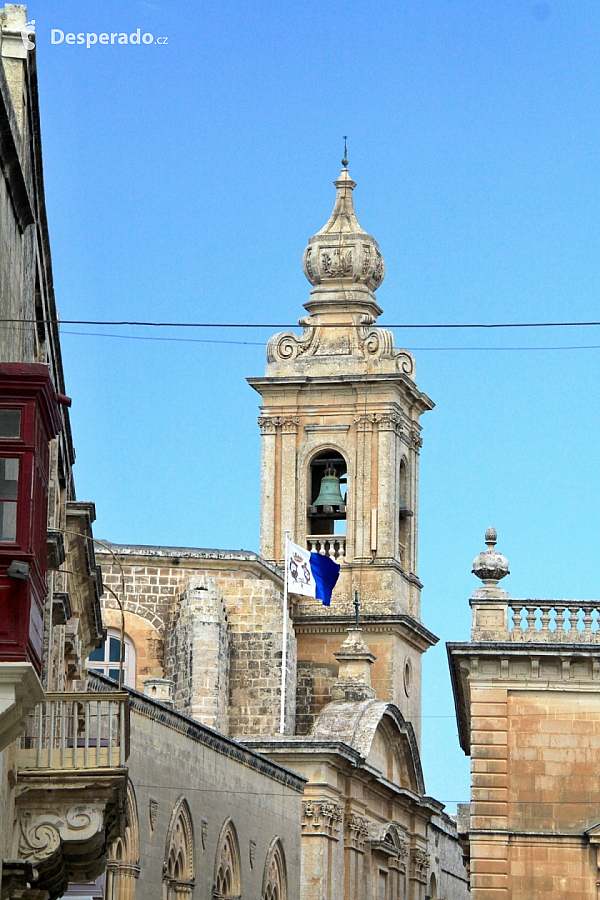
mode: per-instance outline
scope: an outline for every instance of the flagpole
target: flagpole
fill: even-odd
[[[281,683],[280,730],[280,734],[284,734],[285,730],[285,716],[287,661],[288,603],[288,580],[289,558],[289,530],[285,530],[285,559],[283,603],[283,621],[282,644],[282,666]]]

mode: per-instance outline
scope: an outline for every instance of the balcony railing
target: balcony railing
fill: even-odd
[[[18,769],[46,768],[51,769],[82,769],[123,767],[129,754],[129,698],[127,692],[91,693],[50,693],[32,712],[27,721],[26,729],[21,736],[18,754]]]
[[[308,549],[321,555],[326,555],[333,559],[340,564],[346,557],[346,535],[308,535],[307,538]]]

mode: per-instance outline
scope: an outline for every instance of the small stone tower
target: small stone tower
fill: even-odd
[[[374,295],[384,278],[384,261],[376,240],[360,226],[353,207],[354,184],[344,159],[333,212],[325,226],[309,240],[303,259],[304,273],[312,286],[300,335],[280,332],[268,341],[266,376],[247,380],[263,397],[259,422],[262,438],[261,557],[282,565],[286,530],[293,541],[333,558],[342,566],[330,611],[303,597],[294,604],[294,624],[298,640],[299,682],[307,686],[306,725],[328,699],[338,668],[333,653],[339,646],[339,636],[352,622],[352,600],[357,590],[361,601],[361,625],[377,658],[371,675],[379,697],[396,703],[407,716],[420,714],[420,656],[436,639],[419,622],[421,584],[417,576],[418,476],[421,413],[434,407],[432,401],[415,384],[415,360],[407,350],[395,349],[392,333],[374,325],[381,312]],[[324,475],[333,493],[321,494]]]

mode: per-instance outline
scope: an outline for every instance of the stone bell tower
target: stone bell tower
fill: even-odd
[[[379,697],[396,703],[407,715],[420,713],[420,655],[437,639],[419,623],[421,585],[417,576],[418,482],[421,413],[434,407],[432,401],[415,384],[415,360],[407,350],[395,349],[392,332],[374,325],[382,311],[373,295],[384,279],[385,263],[376,240],[359,225],[353,206],[354,186],[344,158],[333,213],[324,227],[308,241],[302,267],[312,287],[305,317],[299,319],[303,334],[280,333],[268,340],[266,376],[247,380],[261,395],[262,472],[261,477],[261,556],[282,565],[286,530],[292,540],[341,563],[340,577],[329,612],[313,600],[294,598],[294,623],[298,642],[299,730],[310,728],[311,718],[329,698],[339,668],[332,651],[339,649],[340,636],[353,621],[352,601],[357,590],[361,605],[361,625],[377,658],[371,675]],[[309,697],[303,722],[301,690],[306,676]]]

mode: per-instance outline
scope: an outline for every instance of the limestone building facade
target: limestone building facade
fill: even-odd
[[[305,900],[422,900],[428,897],[465,900],[469,889],[454,821],[426,791],[420,760],[421,657],[438,640],[420,620],[420,584],[417,565],[420,416],[434,405],[415,383],[415,359],[406,351],[395,348],[391,333],[374,325],[381,312],[374,295],[384,276],[384,261],[376,241],[358,224],[353,203],[354,184],[344,161],[331,219],[309,242],[302,265],[312,287],[300,335],[282,333],[269,340],[265,375],[247,379],[261,397],[259,424],[262,438],[260,555],[251,552],[110,544],[98,551],[107,587],[122,598],[125,617],[126,688],[139,691],[300,777],[305,788],[300,812],[302,872],[299,896]],[[339,561],[341,570],[331,607],[291,594],[284,609],[282,571],[286,531],[294,542]],[[110,637],[118,643],[120,614],[115,596],[103,597],[103,615]],[[129,766],[134,790],[147,767],[142,745]],[[88,664],[111,675],[109,643]],[[284,632],[287,636],[284,715],[280,716]],[[333,485],[336,493],[322,499],[323,483]],[[214,881],[214,895],[233,897]],[[281,839],[282,850],[290,860],[290,845]]]
[[[471,893],[475,900],[528,900],[532,898],[596,899],[600,882],[598,848],[600,828],[596,797],[600,743],[600,633],[598,629],[599,601],[543,599],[515,599],[497,585],[508,573],[508,560],[495,550],[497,535],[492,527],[485,533],[487,549],[474,560],[473,571],[484,583],[471,596],[473,622],[471,642],[448,644],[461,746],[471,758],[471,803],[463,809],[462,837],[470,857]]]

